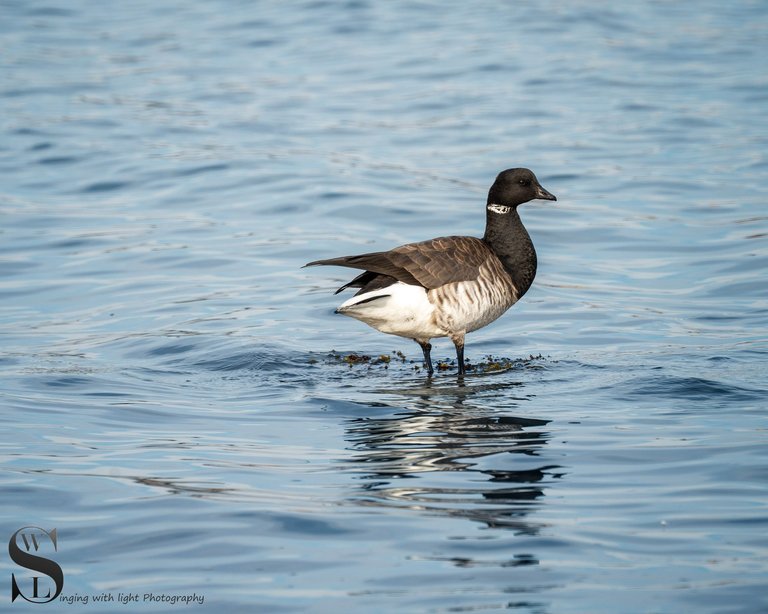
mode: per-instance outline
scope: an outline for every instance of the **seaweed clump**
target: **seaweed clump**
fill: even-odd
[[[376,367],[388,369],[390,364],[397,363],[409,363],[414,371],[419,372],[424,371],[422,361],[414,359],[409,361],[403,352],[395,350],[387,354],[371,355],[354,352],[345,353],[332,350],[327,356],[326,362],[333,364],[344,364],[351,368],[364,366],[370,369]],[[521,358],[495,357],[489,354],[477,362],[465,361],[465,369],[467,373],[484,374],[502,373],[514,369],[531,368],[529,369],[543,368],[537,362],[546,359],[541,355],[531,355],[527,358]],[[435,360],[435,371],[440,372],[448,372],[457,368],[455,359]],[[313,359],[309,362],[313,364],[318,361]]]
[[[406,359],[405,355],[399,351],[394,351],[389,354],[380,354],[377,356],[372,356],[365,354],[360,354],[355,352],[347,353],[343,353],[332,350],[327,356],[328,362],[347,365],[351,368],[355,366],[366,365],[370,367],[377,366],[382,366],[387,369],[392,361],[405,363]]]

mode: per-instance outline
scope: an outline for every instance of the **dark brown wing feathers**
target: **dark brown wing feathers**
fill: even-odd
[[[387,287],[392,284],[398,281],[390,276],[377,273],[370,271],[365,271],[354,278],[354,279],[337,289],[334,294],[338,294],[348,288],[357,288],[361,289],[355,294],[358,295]]]
[[[359,269],[389,276],[408,284],[422,286],[428,289],[436,288],[449,283],[472,280],[477,278],[480,266],[494,253],[483,240],[472,237],[461,237],[451,236],[403,245],[387,252],[378,252],[314,261],[305,266],[320,265],[333,265]],[[360,275],[347,286],[358,287],[357,283],[364,280],[364,275]]]

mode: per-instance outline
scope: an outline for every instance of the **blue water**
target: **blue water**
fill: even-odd
[[[455,612],[509,609],[530,613],[754,613],[768,611],[768,284],[768,123],[768,4],[756,1],[678,3],[647,0],[614,6],[586,1],[485,4],[461,2],[127,2],[0,2],[0,294],[2,429],[0,444],[0,538],[28,525],[58,529],[58,552],[46,551],[64,570],[63,597],[127,593],[205,596],[197,612]],[[520,210],[539,252],[539,275],[527,296],[499,321],[467,337],[467,356],[476,364],[489,355],[512,364],[504,372],[471,374],[461,386],[450,368],[428,382],[418,369],[419,347],[333,314],[344,269],[300,269],[309,260],[378,249],[446,234],[482,234],[484,196],[498,170],[529,166],[559,202],[533,202]],[[50,611],[183,611],[165,602],[57,604]],[[9,606],[11,572],[28,594],[32,574],[2,554],[2,609],[25,610],[21,599]],[[452,345],[436,341],[435,358],[452,359]],[[372,362],[347,365],[349,353],[371,355]]]

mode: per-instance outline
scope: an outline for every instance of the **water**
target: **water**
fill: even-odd
[[[484,6],[456,3],[78,2],[0,2],[0,238],[3,434],[0,444],[3,540],[25,525],[58,529],[58,551],[45,550],[64,570],[64,598],[140,593],[139,611],[166,612],[180,606],[143,600],[144,594],[205,596],[191,611],[274,612],[517,611],[534,613],[707,612],[750,614],[766,610],[768,292],[766,121],[768,10],[763,2],[633,3],[616,8],[576,1]],[[484,195],[498,170],[530,166],[559,202],[526,204],[521,212],[539,252],[539,274],[529,294],[502,319],[468,337],[467,356],[477,363],[488,355],[512,361],[504,372],[471,375],[460,386],[451,369],[426,382],[416,346],[333,314],[333,290],[350,276],[341,269],[300,269],[308,260],[377,249],[446,234],[482,234]],[[15,574],[28,595],[32,574],[3,556],[0,574]],[[350,353],[391,356],[390,363],[347,365],[343,358]],[[126,610],[126,605],[91,601],[83,612]],[[453,347],[443,339],[432,353],[450,360]],[[54,610],[85,607],[58,601]]]

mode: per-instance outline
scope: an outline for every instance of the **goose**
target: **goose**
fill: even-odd
[[[465,375],[464,346],[466,334],[477,330],[496,320],[521,298],[531,286],[537,270],[537,256],[531,239],[517,211],[519,205],[535,199],[557,201],[556,197],[543,188],[532,171],[525,168],[511,168],[498,174],[488,193],[486,208],[486,226],[483,238],[467,236],[448,236],[402,245],[391,250],[318,260],[304,266],[331,265],[363,270],[356,277],[336,290],[337,294],[349,288],[359,288],[356,294],[336,308],[337,313],[357,319],[384,333],[412,339],[420,345],[428,377],[434,373],[431,357],[432,338],[448,337],[455,345],[459,378]]]

